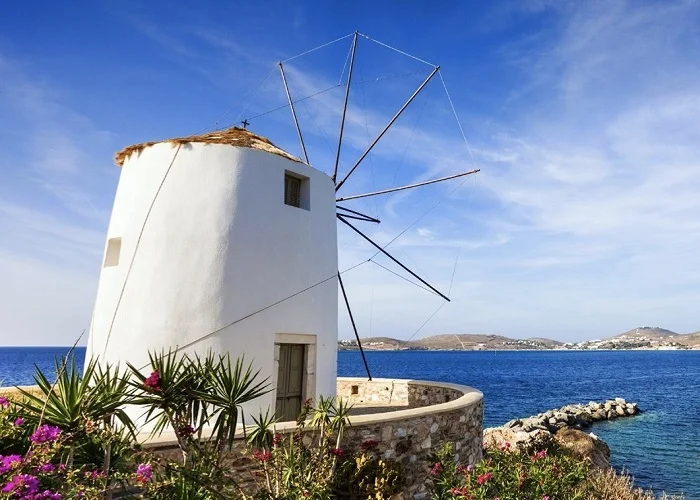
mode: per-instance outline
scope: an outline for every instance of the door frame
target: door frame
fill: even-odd
[[[271,381],[271,385],[274,391],[274,396],[273,401],[276,401],[277,394],[280,350],[280,344],[298,344],[305,345],[303,378],[302,383],[302,405],[307,399],[316,397],[316,377],[317,337],[315,334],[276,333],[274,341],[274,360]]]

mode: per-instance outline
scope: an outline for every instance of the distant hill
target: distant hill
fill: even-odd
[[[668,330],[658,327],[650,327],[646,326],[633,329],[611,338],[618,338],[623,336],[636,338],[639,337],[645,337],[649,338],[658,339],[676,336],[681,334]]]
[[[700,347],[700,332],[685,334],[680,334],[673,331],[658,327],[653,327],[645,326],[636,328],[607,339],[607,341],[616,341],[625,340],[647,342],[652,344],[659,343],[669,344],[672,343],[686,346],[691,348],[696,347]]]
[[[400,340],[384,337],[374,337],[361,339],[363,347],[369,350],[392,350],[404,348],[408,349],[431,350],[513,350],[549,349],[564,345],[563,343],[549,339],[540,338],[526,339],[514,339],[499,335],[479,334],[442,334],[409,341]],[[352,349],[357,348],[356,341],[342,341],[338,343],[340,349]]]
[[[441,334],[408,341],[387,337],[373,337],[361,339],[363,347],[368,350],[395,350],[402,349],[425,350],[514,350],[600,348],[608,349],[659,348],[700,348],[700,331],[688,334],[680,334],[663,328],[646,326],[637,328],[603,340],[571,344],[567,344],[551,339],[536,337],[525,339],[516,339],[494,334]],[[339,350],[357,349],[357,343],[353,340],[345,340],[338,343]]]

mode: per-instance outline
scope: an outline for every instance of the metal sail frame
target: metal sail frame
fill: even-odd
[[[439,66],[433,65],[423,60],[375,40],[355,30],[352,34],[352,43],[349,56],[349,65],[336,153],[332,176],[337,193],[372,150],[401,115],[440,70]],[[431,72],[377,135],[345,175],[338,181],[338,171],[342,146],[356,53],[358,44],[358,35],[429,65],[433,68]],[[379,219],[336,204],[337,209],[344,213],[336,213],[337,219],[349,227],[405,271],[425,285],[428,289],[448,302],[450,298],[428,283],[360,230],[350,223],[347,219],[352,219],[364,222],[381,223]],[[371,192],[336,198],[336,202],[345,201],[406,190],[441,182],[477,173],[481,169],[475,169],[452,175],[402,186]],[[291,113],[305,161],[309,165],[309,160],[301,129],[299,124],[283,66],[283,60],[278,63]],[[339,271],[337,277],[355,336],[369,380],[373,380],[363,348],[346,291]],[[318,47],[324,47],[333,42]],[[348,35],[335,41],[348,37]],[[301,55],[311,52],[307,51]]]

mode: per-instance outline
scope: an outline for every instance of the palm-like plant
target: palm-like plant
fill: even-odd
[[[28,417],[36,424],[46,423],[57,426],[70,437],[79,435],[84,428],[86,420],[100,422],[115,416],[126,428],[133,429],[133,423],[123,409],[124,405],[130,402],[131,396],[127,382],[118,369],[109,365],[99,368],[95,360],[89,362],[82,375],[75,365],[76,361],[72,360],[65,368],[56,361],[57,380],[52,384],[37,367],[34,378],[40,392],[39,396],[18,387],[24,398],[17,401],[17,405],[28,412]]]
[[[273,428],[274,424],[279,420],[270,415],[269,407],[264,414],[260,412],[257,418],[253,416],[254,424],[246,438],[248,446],[257,449],[268,450],[273,447],[273,439],[274,441]]]
[[[87,434],[96,428],[112,432],[116,419],[133,437],[134,431],[134,424],[124,410],[124,406],[131,401],[132,395],[126,379],[117,368],[110,365],[99,366],[95,359],[89,362],[82,375],[73,361],[65,366],[56,361],[56,381],[52,384],[48,379],[37,367],[34,378],[39,390],[38,395],[18,387],[23,397],[15,403],[26,412],[28,422],[37,426],[45,423],[59,427],[70,446],[68,461],[72,462],[75,444],[86,439]]]
[[[210,447],[220,452],[233,446],[240,410],[242,405],[269,392],[267,380],[257,381],[260,371],[253,371],[252,364],[245,365],[243,358],[232,362],[229,354],[215,356],[211,352],[206,357],[179,355],[174,349],[159,354],[149,353],[150,365],[153,371],[148,375],[132,365],[128,364],[134,376],[132,384],[139,392],[133,403],[147,407],[145,415],[146,422],[155,422],[152,432],[157,435],[169,426],[174,430],[182,452],[185,465],[190,465],[192,451]],[[203,436],[204,427],[212,425],[210,436]]]
[[[266,394],[270,391],[267,377],[261,381],[257,381],[260,371],[253,371],[252,363],[245,365],[244,358],[236,359],[233,365],[229,354],[220,355],[217,362],[211,364],[207,370],[207,379],[206,390],[200,393],[201,399],[214,409],[214,423],[212,435],[217,448],[226,448],[231,449],[234,443],[235,434],[238,422],[238,418],[242,405]]]

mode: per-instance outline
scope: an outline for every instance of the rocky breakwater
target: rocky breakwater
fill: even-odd
[[[575,453],[586,457],[595,465],[606,469],[609,465],[610,450],[607,445],[593,434],[588,434],[582,431],[596,422],[631,416],[641,413],[637,403],[629,403],[620,397],[602,402],[590,402],[586,404],[574,404],[551,410],[527,418],[511,420],[502,426],[484,429],[484,446],[487,450],[508,447],[529,451],[547,448],[555,442],[561,445],[572,449]]]

